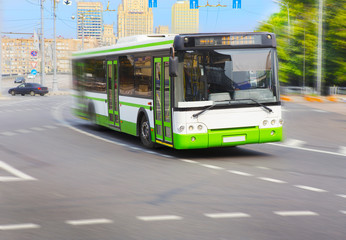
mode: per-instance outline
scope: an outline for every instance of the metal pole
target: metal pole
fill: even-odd
[[[56,47],[56,13],[56,2],[59,2],[59,0],[54,0],[54,36],[53,53],[53,81],[52,88],[53,92],[56,91],[58,91],[58,85],[56,73],[57,73],[57,64]]]
[[[45,56],[44,52],[45,48],[44,43],[44,19],[43,21],[44,15],[44,8],[43,4],[44,0],[41,0],[41,50],[40,48],[41,56],[41,85],[45,85]]]
[[[318,39],[317,58],[317,75],[316,90],[318,94],[321,94],[321,90],[322,72],[322,59],[323,41],[322,43],[323,37],[323,0],[319,0],[319,15],[318,34]]]
[[[305,66],[306,68],[305,63],[306,65],[305,58],[306,52],[305,37],[306,37],[305,34],[305,25],[304,28],[304,53],[303,68],[303,91],[305,87]]]
[[[0,97],[2,94],[2,39],[1,30],[0,33]],[[0,30],[1,28],[1,21],[0,23]]]

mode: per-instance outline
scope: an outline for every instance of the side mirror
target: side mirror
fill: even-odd
[[[172,57],[172,55],[169,59],[169,76],[172,77],[177,77],[178,73],[178,57]]]

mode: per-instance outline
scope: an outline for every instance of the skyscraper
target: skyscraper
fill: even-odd
[[[199,31],[199,9],[190,9],[190,4],[189,0],[179,0],[173,5],[172,10],[172,33],[177,33],[175,34],[184,33],[198,33]]]
[[[148,0],[122,0],[122,2],[118,8],[118,38],[120,38],[134,35],[151,34],[153,33],[153,13],[151,8],[148,8]]]
[[[103,10],[102,3],[100,2],[77,2],[77,17],[78,21],[77,24],[78,38],[81,39],[83,34],[83,27],[84,29],[84,38],[95,38],[99,40],[100,41],[102,40],[103,18]]]

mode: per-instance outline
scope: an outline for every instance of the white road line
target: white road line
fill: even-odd
[[[274,212],[276,215],[285,216],[318,216],[319,214],[315,212],[309,211],[276,211]]]
[[[188,163],[192,163],[196,164],[199,162],[195,161],[186,159],[181,159],[181,161]]]
[[[285,141],[285,145],[287,145],[293,147],[300,147],[302,146],[307,142],[299,140],[295,139],[289,139]]]
[[[0,168],[1,168],[10,173],[14,175],[20,179],[21,180],[36,180],[36,179],[16,169],[9,165],[4,162],[0,161]],[[1,177],[0,180],[1,182]]]
[[[18,135],[16,133],[7,131],[5,132],[1,132],[0,134],[6,136],[11,136]]]
[[[344,154],[342,155],[346,155],[346,147],[342,146],[339,148],[339,153]]]
[[[239,175],[246,176],[252,176],[254,175],[244,172],[232,170],[228,170],[228,172]]]
[[[335,196],[343,197],[341,198],[346,198],[346,195],[342,194],[338,194]]]
[[[42,127],[44,127],[50,129],[56,129],[58,127],[50,125],[46,125]]]
[[[86,225],[101,224],[108,224],[113,223],[113,221],[109,219],[84,219],[82,220],[71,220],[65,221],[65,223],[76,226]]]
[[[344,214],[346,214],[346,211],[341,210],[340,212]]]
[[[256,166],[256,168],[264,170],[272,170],[270,168],[261,166]]]
[[[341,156],[346,157],[346,154],[339,153],[335,152],[332,152],[320,150],[307,148],[294,146],[289,145],[285,144],[275,143],[266,143],[266,144],[275,146],[287,148],[291,148],[299,150],[307,151],[311,152],[320,153],[331,155]]]
[[[144,221],[158,221],[175,220],[182,220],[183,218],[179,216],[173,215],[163,215],[159,216],[137,216],[137,219]]]
[[[33,229],[40,228],[40,226],[36,224],[30,223],[24,223],[26,224],[21,224],[5,225],[0,225],[0,230],[18,230],[29,229]]]
[[[312,109],[312,111],[317,112],[323,113],[327,113],[328,112],[323,110],[317,109]]]
[[[207,217],[212,218],[237,218],[252,217],[248,214],[239,212],[235,212],[233,213],[211,213],[203,214]]]
[[[262,177],[258,177],[258,179],[271,182],[276,183],[288,183],[286,182],[281,180],[270,178]]]
[[[200,164],[201,166],[213,169],[218,170],[224,170],[224,168],[217,166],[206,164]]]
[[[301,185],[294,185],[295,187],[300,188],[306,190],[318,192],[328,192],[325,190],[321,189],[307,186]]]
[[[19,133],[25,133],[23,134],[27,133],[31,133],[32,131],[25,129],[19,129],[15,131]]]
[[[41,131],[46,130],[40,127],[31,127],[33,128],[29,128],[36,131]]]

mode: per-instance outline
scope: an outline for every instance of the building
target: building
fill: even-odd
[[[100,41],[102,41],[103,33],[103,10],[102,3],[100,2],[77,2],[77,35],[78,39],[82,39],[83,33],[83,27],[84,29],[84,37],[87,38],[95,38]]]
[[[36,48],[34,45],[34,38],[10,38],[6,36],[2,38],[2,66],[1,70],[3,75],[25,75],[30,73],[32,69],[36,69],[39,72],[41,72],[41,63],[40,54],[34,58],[30,53]],[[56,50],[57,58],[57,72],[64,73],[71,71],[71,63],[70,58],[72,53],[82,49],[82,39],[65,39],[61,37],[57,37],[57,52]],[[53,72],[53,39],[45,39],[45,72],[48,73]],[[98,46],[98,39],[85,39],[84,44],[84,49],[94,48]]]
[[[169,26],[163,26],[159,25],[158,27],[155,27],[155,33],[158,34],[168,34],[169,32]]]
[[[148,0],[122,0],[122,2],[118,8],[118,38],[136,35],[151,34],[153,33],[153,13],[151,8],[148,8]]]
[[[113,24],[106,24],[104,25],[102,45],[107,46],[113,45],[117,43],[116,42],[117,39],[114,33],[113,26]]]
[[[198,33],[199,31],[199,9],[190,9],[190,2],[187,0],[179,0],[173,5],[172,10],[172,30],[171,32],[176,34],[185,33]]]

